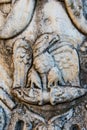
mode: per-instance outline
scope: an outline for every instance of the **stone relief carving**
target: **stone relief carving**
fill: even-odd
[[[86,19],[87,15],[87,0],[81,0],[75,1],[65,0],[66,6],[66,7],[71,18],[73,22],[78,28],[79,29],[84,33],[87,34],[87,29],[86,28],[87,20],[86,22],[87,18]]]
[[[86,4],[86,0],[83,1],[79,0],[75,1],[71,0],[65,0],[61,1],[55,0],[17,0],[1,0],[0,3],[0,66],[0,126],[0,130],[63,130],[72,130],[87,129],[87,114],[86,107],[82,107],[86,105],[87,97],[86,95],[87,91],[87,79],[86,81],[87,73],[86,75],[87,69],[86,57],[87,49],[87,44],[86,33],[87,35],[86,26],[86,11],[87,13]],[[79,121],[79,116],[83,121]],[[79,111],[81,108],[81,112]],[[76,123],[73,122],[76,121]]]

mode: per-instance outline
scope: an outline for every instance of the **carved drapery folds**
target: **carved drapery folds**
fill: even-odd
[[[86,16],[87,10],[86,5],[87,1],[77,0],[65,0],[61,1],[55,0],[17,0],[1,0],[0,3],[0,66],[0,130],[74,130],[74,129],[78,130],[82,128],[85,130],[87,129],[87,114],[85,105],[86,105],[87,81],[86,79],[87,75],[87,65],[86,61],[87,45],[87,41],[86,37],[87,31],[86,27],[87,25],[87,20]],[[80,121],[79,118],[80,117],[85,121]]]

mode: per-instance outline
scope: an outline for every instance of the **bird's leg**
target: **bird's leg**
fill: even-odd
[[[41,77],[43,86],[43,90],[46,90],[47,92],[47,78],[46,74],[41,74]]]
[[[58,81],[55,81],[54,84],[54,86],[57,86],[58,85]]]
[[[33,90],[34,86],[33,82],[31,82],[29,94],[29,97],[34,97],[34,94]]]

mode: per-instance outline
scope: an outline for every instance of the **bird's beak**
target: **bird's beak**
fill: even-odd
[[[49,44],[52,45],[56,43],[54,42],[58,42],[60,39],[59,35],[55,35],[52,40],[51,40]]]

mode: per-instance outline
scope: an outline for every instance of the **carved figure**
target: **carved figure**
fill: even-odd
[[[60,37],[56,34],[52,34],[44,34],[41,36],[40,36],[38,40],[36,40],[35,44],[30,48],[28,44],[27,45],[26,41],[20,40],[20,39],[15,42],[14,51],[14,64],[15,70],[14,85],[12,91],[13,94],[23,101],[29,103],[37,104],[42,105],[49,102],[53,105],[54,105],[61,102],[71,101],[83,95],[87,92],[85,89],[80,88],[79,79],[79,64],[78,55],[75,48],[67,42],[62,42]],[[27,53],[23,48],[24,54],[23,54],[22,49],[20,54],[20,47],[22,47],[22,45],[24,46],[25,43],[26,46],[24,47],[28,47],[26,49],[28,50],[28,55],[26,55]],[[26,83],[27,76],[27,72],[29,73],[28,78],[29,78],[27,84]],[[30,68],[31,68],[29,71],[27,70]],[[52,77],[52,74],[56,74],[54,75]],[[71,76],[69,75],[71,72]],[[30,51],[29,52],[29,47],[30,49]],[[69,92],[72,91],[72,93]],[[67,74],[66,76],[64,75]],[[68,86],[68,91],[67,89]],[[32,51],[31,49],[32,47]],[[33,58],[33,62],[32,60]],[[21,68],[20,66],[21,64]],[[23,75],[24,73],[24,77]],[[36,79],[35,77],[36,75]],[[50,92],[49,90],[50,88]],[[74,94],[75,92],[75,96]]]
[[[26,26],[30,23],[34,9],[35,5],[35,0],[29,0],[31,1],[27,0],[26,1],[22,0],[16,1],[16,3],[14,3],[15,1],[13,0],[14,5],[12,9],[6,19],[2,27],[0,28],[2,28],[0,32],[0,38],[5,39],[7,39],[13,37],[23,31],[24,28],[26,28]],[[19,10],[21,11],[18,11]]]
[[[87,20],[86,22],[87,18],[86,20],[87,11],[86,13],[87,8],[86,7],[86,3],[87,1],[85,0],[72,1],[74,0],[70,1],[71,0],[65,0],[66,6],[66,7],[71,18],[74,23],[79,30],[80,28],[80,31],[86,34],[87,34],[87,28],[86,30]]]
[[[63,130],[65,123],[73,116],[74,110],[68,110],[76,104],[76,99],[77,99],[87,94],[87,89],[83,87],[80,83],[80,62],[78,52],[78,48],[84,40],[86,36],[87,32],[86,25],[87,25],[86,12],[86,0],[82,1],[83,0],[65,0],[61,1],[51,0],[46,1],[44,0],[11,0],[0,0],[0,6],[0,40],[3,41],[3,47],[5,47],[8,43],[12,50],[12,63],[13,61],[12,69],[7,70],[8,66],[5,63],[5,59],[4,61],[1,55],[0,66],[0,73],[1,71],[0,78],[0,104],[4,108],[1,107],[3,121],[1,125],[2,130],[5,128],[11,130],[17,129],[20,124],[20,129],[40,130],[47,130],[45,129],[54,130],[56,129]],[[2,109],[6,109],[6,113],[8,116],[8,108],[12,114],[9,126],[5,127],[4,116],[4,110]],[[5,11],[4,2],[8,8],[6,13],[3,12]],[[13,77],[9,76],[11,70],[13,74]],[[62,105],[66,104],[66,107],[60,107]],[[83,45],[81,48],[84,53]],[[73,21],[71,23],[70,17]],[[74,22],[75,26],[72,26]],[[65,6],[67,10],[66,13]]]
[[[54,67],[49,71],[48,76],[48,88],[53,87],[51,86],[56,86],[60,84],[63,85],[65,85],[64,80],[62,76],[61,71],[57,68],[59,67]]]
[[[34,45],[33,50],[33,56],[34,62],[33,60],[33,65],[36,70],[40,74],[41,80],[42,78],[43,89],[47,89],[47,76],[49,71],[52,71],[50,70],[56,66],[55,63],[55,61],[52,55],[50,54],[49,49],[51,46],[59,40],[59,37],[57,35],[53,34],[43,34],[45,35],[41,36],[42,37],[38,39]],[[64,84],[63,80],[61,75],[59,76],[61,76],[59,80],[61,82]],[[55,80],[54,82],[56,82]]]
[[[36,70],[32,67],[30,71],[29,70],[28,79],[27,87],[31,87],[32,88],[36,87],[37,88],[42,89],[42,86],[40,77],[38,73],[36,72],[38,71],[34,71]]]

